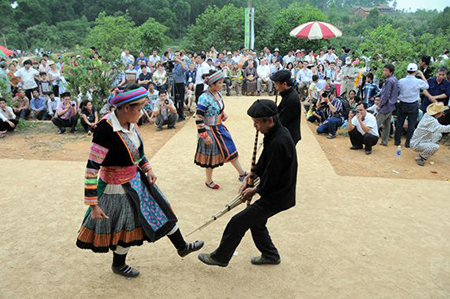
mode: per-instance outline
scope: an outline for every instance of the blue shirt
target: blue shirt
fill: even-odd
[[[437,83],[436,76],[432,78],[428,79],[428,86],[429,84],[428,92],[433,96],[437,96],[442,94],[446,94],[446,98],[438,100],[444,102],[445,105],[448,105],[450,94],[450,83],[449,81],[445,79],[439,84]],[[423,99],[422,104],[420,108],[422,111],[426,112],[427,107],[431,104],[431,102],[428,98],[424,96]]]
[[[406,77],[399,80],[399,101],[406,103],[414,103],[420,101],[420,89],[428,89],[429,87],[428,83],[411,75],[406,76]]]
[[[41,98],[32,98],[30,102],[30,106],[32,110],[44,110],[46,105],[46,100]]]
[[[379,113],[386,114],[390,113],[395,110],[396,105],[398,97],[398,82],[397,78],[393,75],[392,75],[388,77],[387,77],[381,91],[380,98],[380,109]]]
[[[184,70],[181,64],[185,65],[184,62],[180,62],[182,63],[175,63],[175,66],[173,70],[174,79],[175,83],[186,83],[186,72],[187,69],[186,65]]]
[[[188,70],[186,73],[186,80],[187,84],[194,83],[195,83],[196,75],[196,69],[195,69],[192,71]]]
[[[144,58],[138,57],[135,62],[138,67],[140,62],[141,61],[145,61],[145,65],[148,65],[148,60],[145,56]]]

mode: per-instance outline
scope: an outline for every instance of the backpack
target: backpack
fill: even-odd
[[[345,120],[349,119],[348,118],[349,113],[351,109],[351,107],[348,100],[345,98],[339,98],[339,99],[342,103],[342,115]]]

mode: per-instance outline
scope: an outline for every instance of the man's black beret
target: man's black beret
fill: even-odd
[[[289,82],[289,79],[290,81],[292,75],[290,71],[286,70],[280,70],[273,74],[270,78],[272,81],[281,82],[279,83]]]
[[[258,100],[254,102],[250,108],[248,109],[247,113],[250,117],[257,118],[272,117],[278,114],[278,110],[277,105],[273,102],[275,101],[264,99],[258,99]]]

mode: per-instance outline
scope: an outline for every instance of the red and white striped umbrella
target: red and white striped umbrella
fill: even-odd
[[[323,22],[309,22],[304,24],[300,25],[295,28],[290,32],[290,36],[305,39],[315,40],[316,39],[328,39],[337,37],[342,36],[342,32],[338,28],[333,25]]]

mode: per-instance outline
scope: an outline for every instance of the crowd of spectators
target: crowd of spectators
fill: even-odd
[[[149,122],[154,123],[160,132],[166,124],[169,129],[175,128],[177,122],[183,121],[186,115],[195,111],[196,100],[205,89],[204,76],[212,70],[224,72],[224,93],[228,96],[274,94],[276,90],[270,76],[282,69],[291,71],[293,85],[299,92],[308,121],[317,124],[317,134],[326,134],[329,139],[335,139],[339,128],[347,129],[353,150],[365,148],[366,154],[371,154],[374,146],[381,140],[380,144],[386,146],[392,137],[396,146],[401,145],[401,136],[406,135],[405,147],[411,147],[417,127],[424,116],[442,103],[443,107],[440,112],[432,114],[442,127],[438,129],[444,134],[450,122],[450,114],[445,111],[450,94],[449,72],[437,62],[432,69],[432,57],[423,55],[417,63],[411,62],[407,69],[408,76],[399,80],[395,77],[395,62],[385,65],[382,78],[375,76],[376,70],[369,68],[371,58],[364,55],[357,57],[350,48],[342,47],[339,56],[334,47],[318,50],[293,49],[282,55],[277,47],[271,50],[267,47],[258,52],[244,49],[217,51],[213,45],[209,50],[198,53],[188,53],[167,48],[162,55],[155,50],[148,56],[143,51],[134,56],[125,49],[118,59],[123,71],[116,72],[111,94],[136,83],[149,90],[149,102],[143,110],[140,123]],[[100,118],[114,109],[106,101],[102,107],[94,107],[89,91],[76,97],[67,92],[63,59],[60,55],[55,62],[44,53],[38,60],[25,59],[21,63],[16,59],[0,62],[0,81],[5,83],[2,92],[13,95],[10,104],[2,98],[0,102],[0,136],[5,136],[6,132],[13,131],[20,119],[51,120],[62,135],[68,127],[74,133],[79,120],[87,134],[92,134]],[[105,62],[93,46],[91,58],[98,66]],[[421,152],[417,160],[419,165],[429,157]],[[449,58],[446,50],[438,60],[443,61]]]

